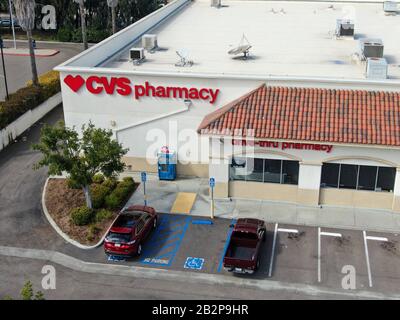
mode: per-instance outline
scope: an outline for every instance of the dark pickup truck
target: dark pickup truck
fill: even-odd
[[[266,228],[263,220],[242,218],[237,220],[236,224],[234,225],[229,244],[223,260],[223,265],[226,270],[230,272],[241,273],[253,273],[258,269],[260,264],[259,255],[261,243],[265,241],[266,233]]]

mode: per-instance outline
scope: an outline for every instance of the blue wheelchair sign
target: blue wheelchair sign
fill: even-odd
[[[141,172],[141,180],[142,182],[146,182],[147,178],[147,176],[146,172]]]
[[[184,267],[184,268],[189,269],[201,270],[204,264],[205,259],[203,258],[188,257],[186,260]]]
[[[210,178],[209,180],[209,184],[211,188],[214,188],[215,186],[215,178]]]

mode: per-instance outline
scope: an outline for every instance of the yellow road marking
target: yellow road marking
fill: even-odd
[[[196,197],[196,193],[191,193],[179,192],[173,205],[171,209],[171,213],[180,213],[189,214],[195,201]]]

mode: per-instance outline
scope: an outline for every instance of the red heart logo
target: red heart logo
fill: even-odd
[[[69,75],[64,78],[64,82],[75,92],[79,91],[79,90],[85,82],[85,80],[79,75],[75,76]]]

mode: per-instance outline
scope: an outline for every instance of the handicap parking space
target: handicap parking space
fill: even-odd
[[[342,281],[347,281],[346,276],[351,273],[355,275],[355,280],[354,284],[356,289],[368,289],[368,272],[362,231],[346,230],[341,230],[329,228],[319,228],[320,240],[320,250],[317,258],[320,265],[318,277],[321,285],[338,289],[343,289]]]
[[[400,283],[400,236],[397,234],[392,234],[369,232],[365,232],[366,237],[371,275],[371,282],[373,290],[395,293],[399,293]]]
[[[182,215],[164,214],[160,214],[157,228],[152,233],[143,245],[143,250],[139,260],[141,264],[160,267],[166,266],[167,267],[171,266],[184,238],[192,217]]]
[[[283,224],[275,224],[272,226],[268,224],[267,240],[263,248],[260,270],[257,274],[258,277],[270,277],[274,280],[289,282],[313,284],[317,282],[317,232],[316,228]]]
[[[226,245],[229,238],[231,229],[230,226],[235,220],[218,218],[214,219],[210,225],[206,223],[212,220],[203,217],[203,218],[192,217],[185,236],[174,261],[171,266],[172,268],[180,270],[213,273],[219,273],[222,268],[222,260],[226,249]],[[187,258],[193,258],[190,260]]]

